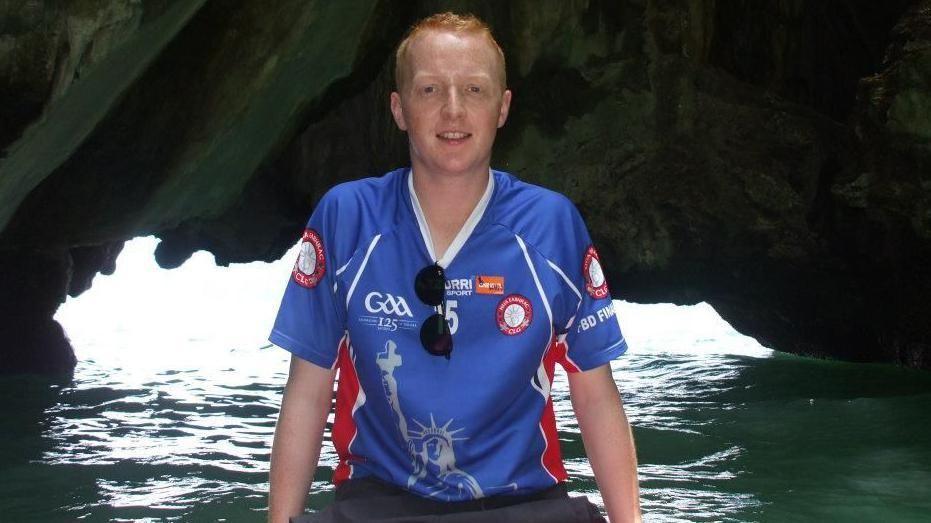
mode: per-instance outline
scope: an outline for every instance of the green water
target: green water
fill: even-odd
[[[931,521],[931,374],[883,365],[859,365],[778,355],[757,357],[707,353],[667,352],[656,349],[630,353],[614,365],[639,450],[642,503],[646,521]],[[262,351],[224,351],[219,358],[208,355],[182,370],[151,366],[134,370],[83,360],[71,382],[57,383],[38,377],[0,377],[0,397],[6,414],[0,422],[3,445],[0,454],[0,521],[258,521],[264,519],[268,450],[286,368],[286,359],[275,349]],[[572,415],[564,378],[554,386],[558,425],[572,490],[600,502]],[[336,462],[332,447],[325,448],[310,506],[324,506],[333,496],[327,481]]]
[[[634,385],[629,399],[640,457],[642,501],[648,520],[662,521],[931,521],[931,438],[926,437],[931,424],[931,375],[887,365],[863,365],[807,359],[777,353],[769,358],[719,356],[693,357],[676,354],[646,362],[631,362],[629,381]]]

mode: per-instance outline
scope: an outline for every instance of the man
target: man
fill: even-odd
[[[319,203],[304,232],[300,264],[296,263],[270,340],[293,353],[271,456],[269,521],[278,523],[301,514],[317,462],[337,369],[340,375],[332,439],[340,459],[332,479],[337,485],[337,503],[313,522],[354,516],[364,520],[454,513],[452,521],[487,520],[481,511],[495,508],[502,519],[563,521],[560,510],[574,511],[561,484],[567,476],[562,464],[549,390],[556,362],[568,370],[572,402],[606,510],[612,522],[640,519],[634,445],[608,362],[626,350],[596,252],[575,207],[564,197],[489,168],[496,131],[506,122],[512,95],[506,88],[504,55],[485,24],[474,17],[443,13],[418,22],[396,50],[396,85],[389,102],[395,122],[409,137],[411,168],[334,187]]]

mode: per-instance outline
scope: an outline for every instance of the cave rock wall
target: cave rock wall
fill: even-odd
[[[163,267],[176,267],[199,248],[212,251],[220,264],[277,258],[292,244],[317,199],[333,184],[382,172],[406,162],[406,137],[394,128],[387,108],[393,47],[413,19],[444,9],[473,12],[490,22],[507,54],[509,83],[514,93],[511,119],[499,135],[493,164],[530,181],[562,191],[577,203],[601,251],[615,297],[642,302],[711,303],[735,327],[776,350],[931,368],[931,204],[931,1],[687,1],[349,1],[88,0],[69,2],[11,0],[0,5],[0,340],[0,371],[60,372],[74,366],[74,356],[52,314],[67,294],[79,295],[98,272],[108,272],[125,239],[154,233],[162,239],[155,256]]]

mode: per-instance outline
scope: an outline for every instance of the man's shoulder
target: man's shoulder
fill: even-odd
[[[543,234],[556,225],[574,222],[578,213],[574,204],[569,198],[560,192],[521,180],[508,173],[496,171],[501,188],[496,203],[496,221],[522,236],[527,235],[533,237]]]
[[[403,179],[403,175],[408,169],[396,169],[381,176],[364,178],[340,183],[330,188],[321,199],[318,205],[339,207],[343,211],[349,210],[353,207],[357,208],[371,206],[382,207],[385,202],[396,197],[397,184]]]
[[[333,246],[337,261],[341,265],[347,261],[360,249],[364,249],[376,235],[381,235],[391,231],[395,228],[401,198],[399,184],[403,177],[404,169],[399,169],[378,177],[372,177],[345,182],[333,186],[318,202],[311,222],[316,222],[327,241]]]
[[[496,203],[496,223],[522,239],[526,245],[540,254],[550,262],[565,270],[580,260],[583,252],[590,243],[588,232],[583,220],[574,203],[566,196],[556,191],[519,180],[514,176],[501,173],[502,190]]]
[[[533,201],[548,208],[559,208],[572,207],[573,205],[570,199],[561,193],[551,189],[525,181],[510,173],[495,170],[496,180],[502,187],[502,196],[508,199],[507,203],[519,203],[525,201]]]

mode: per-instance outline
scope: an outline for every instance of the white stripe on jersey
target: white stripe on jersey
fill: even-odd
[[[346,262],[343,266],[336,270],[335,275],[338,276],[344,272],[347,268],[351,262],[351,260]],[[334,280],[333,291],[335,295],[337,292],[338,286],[338,282]]]
[[[573,292],[577,295],[578,299],[576,310],[580,307],[583,299],[581,294],[577,287],[573,283],[566,275],[561,268],[548,259],[547,262],[552,269],[558,274],[559,274]],[[571,327],[575,319],[575,315],[573,315],[564,327],[566,331]]]
[[[361,264],[361,265],[354,278],[347,294],[346,305],[348,310],[349,303],[355,288],[366,266],[370,256],[374,248],[381,236],[381,234],[379,234],[374,237],[369,246]]]
[[[549,319],[550,329],[552,332],[553,318],[549,303],[545,293],[541,284],[534,266],[530,259],[527,249],[523,241],[519,236],[515,235],[515,237],[523,253],[531,273],[540,296]],[[552,333],[549,341],[547,345],[552,341]]]
[[[547,376],[543,363],[543,359],[553,340],[553,319],[548,300],[540,282],[534,266],[530,258],[524,242],[519,236],[514,235],[523,253],[531,273],[549,319],[549,327],[550,335],[547,344],[547,349],[544,354],[536,373],[537,378],[540,383],[539,388],[531,378],[531,386],[541,394],[545,400],[549,398],[551,385]]]
[[[345,271],[349,264],[350,264],[351,260],[350,260],[336,271],[335,274],[337,276],[341,274]]]
[[[563,279],[568,285],[572,291],[576,294],[580,301],[583,299],[581,294],[577,287],[573,283],[566,275],[561,269],[560,267],[555,264],[551,261],[547,260],[547,262]]]
[[[537,370],[536,376],[541,386],[539,386],[531,379],[531,386],[541,394],[545,398],[549,397],[551,389],[551,384],[545,370],[542,360],[541,363]]]

